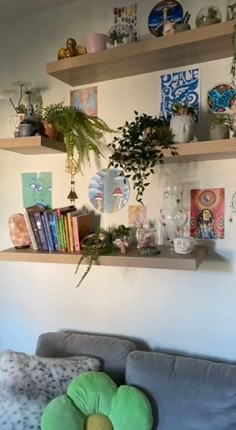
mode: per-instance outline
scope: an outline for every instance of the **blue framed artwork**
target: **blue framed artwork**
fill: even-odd
[[[160,115],[169,120],[172,115],[172,106],[173,102],[186,103],[194,108],[194,117],[197,122],[199,116],[200,96],[200,72],[199,68],[195,68],[187,70],[169,73],[165,74],[160,77],[161,97]]]

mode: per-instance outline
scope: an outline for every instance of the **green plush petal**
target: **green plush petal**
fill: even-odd
[[[108,416],[112,423],[114,430],[151,430],[153,424],[152,413],[151,407],[149,402],[145,395],[139,390],[133,387],[129,386],[120,386],[113,398],[112,404],[112,408],[111,412]]]
[[[65,394],[56,398],[49,403],[45,409],[42,416],[41,421],[41,430],[83,430],[85,423],[85,418],[80,411],[76,409],[72,402]]]
[[[109,376],[101,372],[85,372],[78,377],[73,380],[69,385],[67,390],[67,394],[72,401],[79,410],[86,416],[97,414],[101,414],[108,415],[111,410],[113,396],[115,395],[117,388],[116,384],[112,380]]]

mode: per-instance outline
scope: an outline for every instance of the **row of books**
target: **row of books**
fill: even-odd
[[[38,205],[26,208],[25,213],[25,218],[31,241],[33,250],[48,251],[53,252],[57,251],[62,252],[76,252],[80,251],[81,240],[89,234],[90,230],[89,214],[83,210],[77,210],[75,206],[69,206],[61,208],[47,210]]]

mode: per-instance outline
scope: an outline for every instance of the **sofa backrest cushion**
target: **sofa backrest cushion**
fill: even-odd
[[[143,390],[152,402],[155,424],[153,429],[164,430],[231,430],[236,429],[236,365],[216,362],[194,358],[177,356],[154,352],[148,352],[134,351],[128,356],[126,371],[126,380],[127,384],[133,385]]]
[[[114,379],[117,384],[123,383],[124,379],[125,369],[127,357],[129,353],[136,349],[135,343],[129,340],[108,336],[70,332],[52,332],[40,335],[38,339],[36,350],[36,355],[47,357],[62,357],[80,355],[92,356],[100,359],[102,363],[102,370]]]

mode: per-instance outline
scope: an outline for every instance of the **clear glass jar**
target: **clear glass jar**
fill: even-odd
[[[144,227],[142,226],[137,229],[137,248],[139,249],[140,253],[149,255],[150,254],[154,254],[158,252],[158,244],[157,229],[154,227]]]

